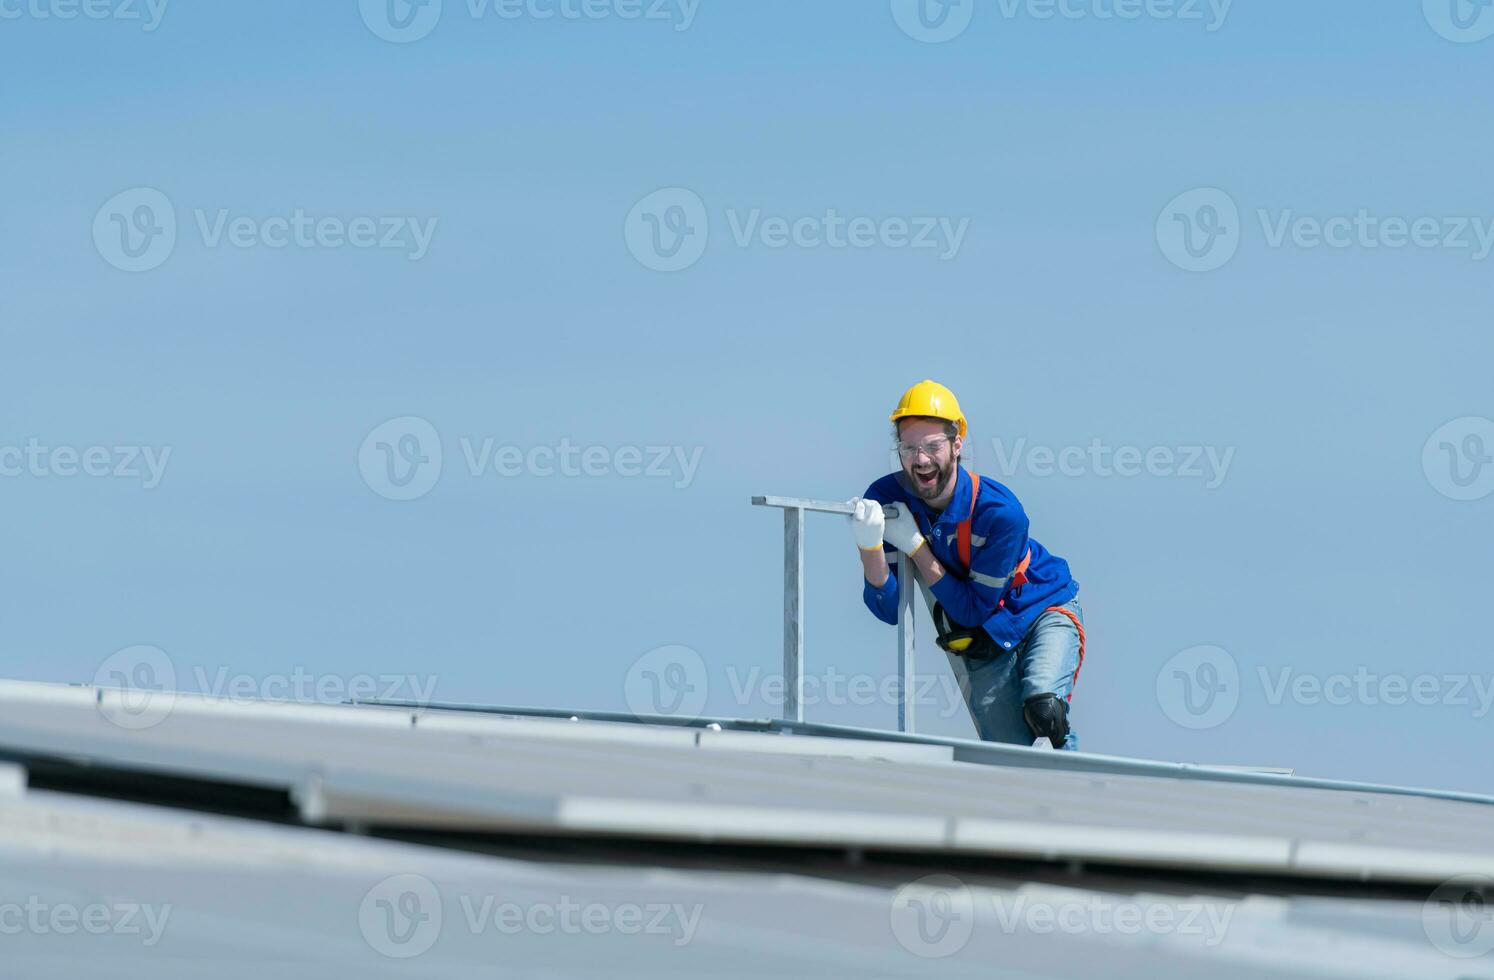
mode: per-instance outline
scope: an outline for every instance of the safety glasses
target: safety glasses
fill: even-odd
[[[947,437],[935,437],[916,444],[897,442],[896,449],[900,457],[905,460],[912,460],[921,455],[933,459],[938,459],[950,443]]]

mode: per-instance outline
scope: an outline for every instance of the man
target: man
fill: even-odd
[[[1056,748],[1077,750],[1078,738],[1068,722],[1069,703],[1084,653],[1084,631],[1077,585],[1066,562],[1029,537],[1029,520],[1012,491],[990,478],[973,476],[959,464],[968,426],[952,391],[927,379],[908,390],[891,416],[902,470],[875,481],[862,497],[854,498],[851,524],[864,568],[864,602],[881,621],[897,624],[900,583],[887,558],[894,551],[910,557],[927,598],[931,593],[940,642],[956,667],[963,662],[966,674],[961,684],[981,739],[1026,744],[1045,737]],[[897,504],[896,516],[884,516],[883,504]]]

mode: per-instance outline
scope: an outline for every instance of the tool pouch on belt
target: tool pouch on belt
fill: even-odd
[[[944,651],[972,660],[988,660],[1004,652],[982,627],[967,629],[954,623],[940,604],[936,602],[932,612],[934,624],[937,632],[936,642]]]

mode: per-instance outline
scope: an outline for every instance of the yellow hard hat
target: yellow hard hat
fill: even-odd
[[[900,419],[907,417],[930,417],[944,420],[956,424],[961,439],[967,434],[967,423],[954,394],[946,387],[934,381],[926,379],[907,390],[890,418],[894,425]]]

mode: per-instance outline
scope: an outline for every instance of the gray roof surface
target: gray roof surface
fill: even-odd
[[[91,975],[160,980],[255,978],[584,976],[1154,978],[1208,975],[1219,980],[1249,977],[1449,978],[1475,975],[1478,963],[1452,957],[1429,936],[1423,902],[1301,897],[1272,898],[1226,891],[1103,889],[962,874],[955,879],[881,874],[835,877],[806,872],[621,867],[518,860],[36,791],[0,800],[0,882],[8,905],[34,901],[48,923],[54,909],[109,908],[109,931],[94,935],[50,927],[4,935],[5,976],[49,980]]]
[[[1494,809],[1480,802],[1295,784],[1289,776],[1253,781],[1117,772],[1108,762],[1021,749],[1020,765],[956,760],[981,754],[945,740],[847,738],[381,707],[221,701],[189,695],[125,706],[118,691],[0,682],[0,832],[0,943],[8,976],[48,978],[103,972],[122,978],[466,976],[1249,977],[1494,977],[1494,922],[1475,898],[1494,871]],[[84,785],[91,774],[122,773],[148,798],[157,776],[285,791],[294,804],[284,824],[41,788],[63,770]],[[440,835],[442,828],[476,832],[480,841],[431,846],[341,830]],[[623,856],[545,850],[542,840],[628,844]],[[772,851],[700,850],[721,843],[773,846]],[[1380,882],[1378,894],[1355,889],[1359,881]]]
[[[419,715],[391,708],[224,701],[179,694],[156,724],[132,730],[114,723],[119,714],[87,688],[0,684],[0,745],[14,750],[81,755],[99,763],[289,789],[308,822],[637,837],[770,844],[839,844],[997,856],[1125,862],[1180,868],[1230,868],[1280,874],[1433,884],[1467,871],[1494,875],[1494,809],[1480,803],[1290,785],[1218,782],[954,762],[947,746],[489,716],[432,710]]]

